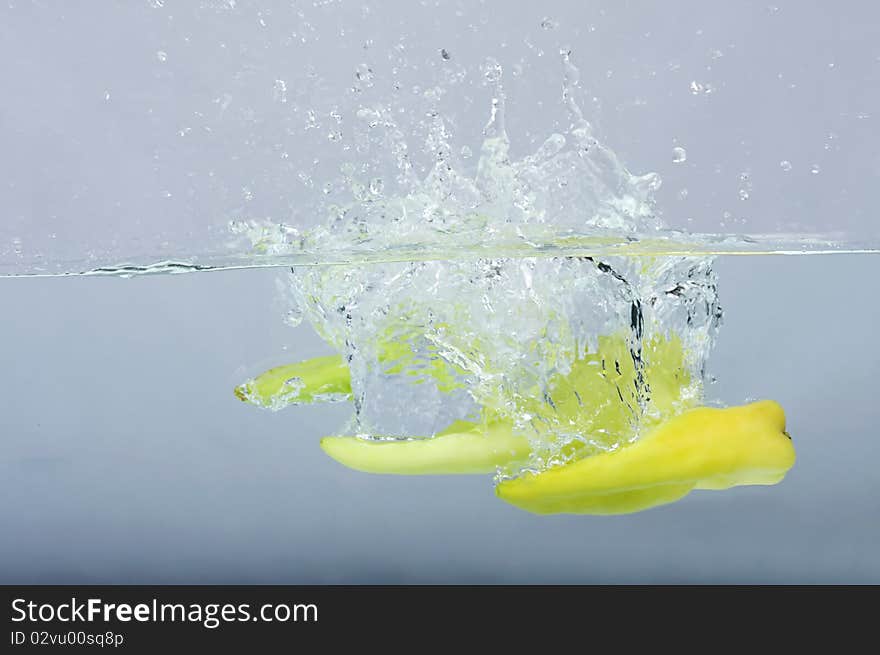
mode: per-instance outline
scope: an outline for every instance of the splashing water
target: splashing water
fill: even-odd
[[[705,363],[721,319],[711,258],[699,256],[666,257],[510,256],[500,250],[498,256],[471,258],[434,257],[415,261],[292,268],[289,279],[297,316],[301,315],[348,361],[355,412],[349,431],[365,438],[430,437],[458,420],[491,421],[501,417],[530,440],[531,459],[502,474],[544,469],[590,453],[615,449],[639,437],[646,427],[700,401]],[[533,154],[512,160],[505,123],[506,101],[501,64],[487,59],[481,71],[492,92],[491,107],[475,172],[466,170],[452,145],[449,129],[439,112],[428,116],[426,147],[436,156],[426,177],[417,180],[402,133],[389,111],[361,106],[357,117],[382,130],[406,194],[387,194],[381,179],[358,180],[352,167],[347,174],[352,201],[332,209],[326,223],[305,234],[274,224],[244,226],[260,251],[284,253],[292,248],[395,250],[411,244],[432,244],[440,253],[474,245],[519,241],[529,243],[564,242],[567,234],[620,235],[662,234],[663,227],[651,196],[661,183],[656,174],[632,175],[609,148],[598,141],[575,99],[580,75],[563,49],[563,101],[572,122],[566,134],[552,133]]]

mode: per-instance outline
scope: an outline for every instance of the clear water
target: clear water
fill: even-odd
[[[0,279],[0,303],[12,319],[1,322],[0,443],[0,577],[7,582],[476,582],[726,581],[737,582],[880,582],[878,515],[880,504],[877,380],[880,368],[873,328],[880,319],[876,296],[876,256],[718,258],[714,263],[725,319],[708,362],[706,401],[736,404],[757,398],[773,398],[784,406],[799,461],[776,487],[743,487],[724,492],[695,492],[675,505],[621,517],[533,516],[501,502],[492,494],[491,476],[377,476],[346,469],[322,453],[317,440],[338,431],[354,412],[351,403],[320,404],[267,412],[238,401],[233,386],[280,362],[302,360],[334,352],[307,323],[291,329],[276,284],[288,282],[285,271],[257,270],[133,278]]]

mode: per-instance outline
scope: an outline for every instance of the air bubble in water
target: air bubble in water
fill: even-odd
[[[672,151],[672,163],[684,163],[687,158],[687,154],[685,149],[681,147],[675,147]]]

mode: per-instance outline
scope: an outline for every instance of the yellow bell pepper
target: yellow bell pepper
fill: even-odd
[[[742,406],[722,409],[704,407],[693,409],[662,423],[641,439],[617,451],[592,456],[535,474],[531,473],[500,483],[496,488],[496,494],[505,501],[534,513],[621,514],[639,511],[678,500],[694,489],[725,489],[736,485],[777,484],[794,464],[796,454],[786,430],[783,409],[774,401],[761,401]]]

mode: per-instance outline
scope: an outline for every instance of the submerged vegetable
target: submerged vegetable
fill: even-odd
[[[420,438],[377,440],[354,437],[327,437],[321,440],[321,447],[332,458],[350,468],[366,472],[410,475],[429,474],[457,474],[492,473],[500,466],[512,461],[525,459],[529,452],[529,443],[525,437],[513,435],[508,424],[496,423],[483,427],[464,421],[458,421],[445,431],[431,438]]]
[[[235,395],[243,401],[273,410],[278,410],[289,405],[328,401],[351,400],[351,374],[345,359],[337,354],[310,359],[296,363],[275,367],[247,381],[235,388]],[[415,358],[411,348],[406,342],[387,341],[380,350],[379,358],[387,375],[401,374],[411,377],[414,384],[419,384],[421,375],[433,378],[441,391],[450,392],[460,385],[452,373],[454,368],[439,358],[433,359],[431,369],[416,372],[410,367]]]
[[[348,367],[341,356],[334,355],[311,359],[298,363],[280,366],[269,370],[235,388],[235,394],[242,400],[268,409],[277,410],[291,404],[305,404],[328,399],[347,399],[351,397],[350,375]]]
[[[505,466],[523,467],[538,451],[543,458],[548,447],[562,464],[520,474],[497,484],[496,495],[521,509],[536,513],[625,514],[676,501],[695,489],[724,489],[739,485],[777,484],[794,463],[795,456],[781,406],[768,400],[726,409],[692,408],[694,397],[685,393],[692,380],[684,363],[685,354],[677,338],[656,338],[644,343],[636,364],[625,337],[600,337],[597,352],[581,354],[563,374],[551,379],[547,392],[523,398],[513,414],[484,407],[480,421],[457,421],[435,436],[375,438],[337,436],[321,439],[321,447],[329,456],[346,466],[363,472],[407,475],[492,473]],[[350,372],[342,356],[329,356],[274,368],[236,388],[240,399],[275,410],[289,404],[352,398]],[[380,360],[386,375],[411,373],[406,364],[412,353],[407,345],[394,342],[381,349]],[[440,358],[429,369],[422,368],[414,384],[420,383],[425,375],[433,378],[441,390],[450,391],[459,384],[448,365]],[[599,450],[587,440],[571,440],[556,448],[552,436],[563,429],[575,434],[603,436],[605,442]],[[515,420],[520,415],[542,415],[542,420],[524,424]],[[628,393],[638,404],[623,402]],[[547,402],[553,411],[548,412],[540,403]]]
[[[723,409],[697,408],[664,422],[640,440],[618,451],[588,457],[564,466],[502,482],[495,490],[499,497],[523,509],[537,513],[618,514],[634,512],[678,500],[694,489],[724,489],[739,485],[766,485],[779,483],[794,463],[796,454],[786,430],[783,409],[774,401],[761,401],[742,406]]]

